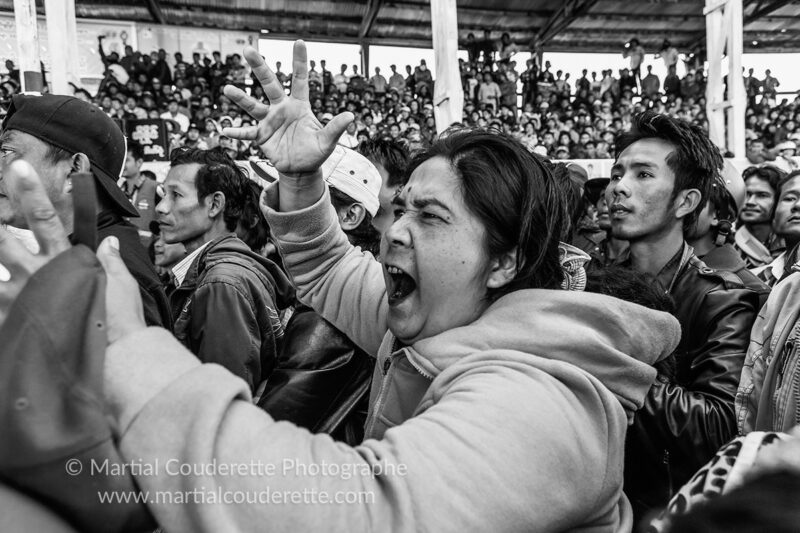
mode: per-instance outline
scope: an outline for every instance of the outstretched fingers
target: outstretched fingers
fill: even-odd
[[[224,93],[228,98],[256,120],[260,120],[266,117],[270,107],[248,95],[243,90],[231,85],[226,85],[223,90]]]
[[[254,48],[247,46],[244,50],[244,56],[263,88],[268,101],[273,105],[278,103],[286,97],[283,87],[275,75],[266,64],[263,58]]]
[[[300,100],[307,101],[309,98],[308,75],[308,63],[306,46],[303,40],[298,40],[294,42],[293,51],[293,67],[292,78],[291,97]]]

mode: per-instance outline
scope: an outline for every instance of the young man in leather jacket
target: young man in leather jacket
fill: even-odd
[[[659,375],[629,431],[626,450],[625,490],[639,520],[649,509],[666,504],[674,489],[682,485],[736,433],[734,399],[752,325],[759,310],[759,294],[746,286],[734,272],[712,269],[699,260],[685,240],[685,231],[692,226],[724,164],[719,151],[699,128],[667,116],[646,112],[635,117],[630,130],[618,138],[616,159],[607,193],[613,236],[630,241],[630,250],[617,263],[654,276],[661,287],[676,303],[675,315],[682,326],[682,337],[676,352],[676,374],[674,380]]]

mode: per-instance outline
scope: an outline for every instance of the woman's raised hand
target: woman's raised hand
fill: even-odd
[[[351,112],[340,113],[324,127],[313,114],[309,101],[307,55],[305,43],[299,39],[294,45],[291,95],[287,97],[281,84],[256,50],[251,47],[244,48],[244,56],[262,86],[269,105],[248,96],[240,89],[229,85],[224,88],[224,94],[259,122],[256,126],[225,128],[223,134],[237,139],[254,141],[260,145],[264,153],[279,172],[285,175],[313,174],[332,153],[345,128],[354,118]]]

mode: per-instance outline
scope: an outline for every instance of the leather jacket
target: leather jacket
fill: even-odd
[[[758,290],[748,287],[735,272],[712,269],[692,254],[680,268],[670,292],[676,306],[675,315],[682,326],[682,338],[675,353],[677,366],[674,381],[660,375],[647,395],[643,408],[636,415],[626,441],[625,491],[632,504],[636,521],[640,520],[648,510],[666,505],[672,495],[727,442],[737,433],[734,411],[734,401],[752,326],[758,313],[765,286]]]
[[[267,381],[265,390],[258,404],[276,420],[287,420],[306,428],[314,433],[328,433],[334,438],[352,445],[360,444],[363,439],[366,419],[369,403],[369,394],[375,359],[358,347],[346,336],[309,307],[302,306],[297,308],[286,326],[283,345],[274,369]]]

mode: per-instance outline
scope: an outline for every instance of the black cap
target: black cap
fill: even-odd
[[[140,215],[117,184],[122,171],[126,154],[126,143],[124,135],[116,123],[101,110],[93,105],[73,97],[48,94],[44,95],[15,95],[2,124],[2,130],[16,130],[33,136],[47,143],[71,153],[84,153],[88,158],[97,184],[105,191],[122,213],[133,218]]]
[[[592,178],[585,182],[584,187],[584,192],[586,196],[592,204],[596,204],[602,194],[610,182],[610,178],[604,177],[599,178]]]

